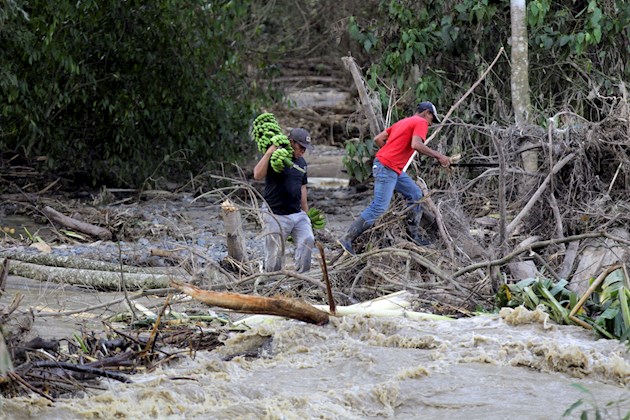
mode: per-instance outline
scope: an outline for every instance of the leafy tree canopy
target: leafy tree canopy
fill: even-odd
[[[379,0],[370,16],[356,16],[349,19],[349,32],[370,56],[367,74],[372,88],[380,89],[383,103],[387,105],[392,87],[406,96],[406,103],[412,103],[418,98],[426,98],[440,105],[452,104],[472,85],[502,46],[508,51],[511,31],[509,0],[493,1],[487,0],[442,1]],[[590,119],[599,120],[597,101],[587,104],[587,96],[596,90],[601,95],[619,94],[618,83],[630,77],[630,67],[626,66],[630,55],[630,3],[622,0],[557,1],[545,0],[527,0],[529,42],[530,82],[535,110],[553,112],[570,108]],[[486,84],[486,91],[479,94],[463,117],[470,121],[487,120],[512,121],[510,99],[510,67],[507,59],[492,72],[497,76]],[[545,117],[536,121],[544,125]]]
[[[243,141],[259,97],[244,76],[243,26],[248,14],[247,1],[160,0],[150,1],[81,1],[5,0],[0,12],[0,115],[0,151],[20,154],[27,157],[44,156],[49,169],[73,176],[77,182],[139,185],[167,160],[170,168],[199,168],[214,161],[238,161],[248,143]]]

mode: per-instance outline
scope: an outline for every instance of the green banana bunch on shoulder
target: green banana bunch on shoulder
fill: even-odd
[[[259,152],[264,154],[272,144],[279,148],[272,154],[270,161],[272,168],[275,172],[280,173],[285,168],[293,167],[305,174],[305,170],[293,163],[292,158],[294,152],[287,136],[283,134],[282,130],[275,117],[272,113],[262,113],[254,119],[252,127],[251,134],[258,147]]]
[[[271,168],[276,172],[280,173],[285,168],[295,167],[296,166],[291,159],[291,156],[293,156],[293,153],[291,149],[280,148],[271,154],[271,158],[270,160],[271,164]]]
[[[265,123],[273,123],[277,124],[278,123],[273,113],[270,113],[266,112],[268,113],[263,113],[257,116],[253,122],[254,127],[261,125]]]
[[[258,149],[261,153],[265,153],[271,144],[275,144],[271,140],[278,135],[282,135],[282,130],[275,117],[272,113],[264,113],[257,116],[252,125],[251,134],[252,138],[256,142]]]
[[[287,136],[286,136],[282,134],[277,134],[271,138],[271,143],[281,148],[290,148],[290,142]]]
[[[306,212],[311,221],[313,229],[322,229],[327,225],[327,221],[324,215],[320,210],[315,208],[316,207],[312,207]]]

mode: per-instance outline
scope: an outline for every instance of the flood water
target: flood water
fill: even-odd
[[[353,419],[376,418],[416,419],[558,419],[576,401],[583,398],[585,403],[568,418],[579,418],[583,410],[598,408],[608,414],[602,418],[622,418],[629,411],[630,358],[625,346],[614,340],[596,340],[589,331],[577,326],[559,326],[548,320],[543,312],[504,309],[500,315],[487,315],[448,321],[411,320],[404,318],[375,318],[356,316],[334,317],[329,325],[317,326],[276,318],[260,323],[245,333],[234,333],[227,339],[226,346],[210,352],[198,352],[194,359],[185,358],[147,374],[131,376],[132,384],[103,380],[104,390],[96,390],[82,398],[62,399],[52,403],[37,396],[0,400],[0,416],[7,419],[150,418],[194,419]],[[81,307],[95,298],[73,289],[50,286],[46,290],[25,286],[19,278],[11,278],[9,294],[21,289],[30,305],[45,302],[46,306]],[[65,333],[87,320],[75,319],[69,323],[56,319],[37,318],[35,327],[41,333]],[[103,302],[115,294],[99,294],[97,298]],[[258,351],[259,357],[233,356]],[[578,384],[593,394],[585,393],[574,385]]]

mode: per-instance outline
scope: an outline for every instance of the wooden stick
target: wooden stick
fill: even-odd
[[[506,237],[509,237],[524,216],[528,214],[531,209],[546,189],[555,174],[574,158],[575,153],[571,153],[556,163],[546,178],[525,206],[506,228]]]
[[[321,259],[320,263],[321,265],[323,278],[326,285],[326,289],[329,303],[329,310],[331,314],[336,315],[336,307],[332,290],[332,286],[328,274],[326,262],[324,249],[321,243],[317,241],[317,247],[319,250]]]
[[[233,310],[243,313],[261,314],[281,316],[319,325],[325,324],[329,322],[329,315],[325,312],[319,310],[308,304],[292,299],[280,297],[269,297],[252,296],[234,293],[209,291],[200,289],[191,285],[176,281],[172,281],[171,285],[182,292],[203,303],[210,306],[216,306]]]
[[[369,124],[371,134],[373,138],[381,132],[383,128],[382,125],[378,119],[371,104],[359,69],[356,63],[352,57],[342,57],[342,61],[345,67],[352,75],[359,94],[360,99]]]
[[[47,399],[52,402],[56,401],[51,397],[42,391],[35,387],[31,385],[19,375],[14,372],[9,372],[8,375],[11,379],[15,381],[21,386],[25,388],[29,391],[31,391]]]
[[[493,266],[497,266],[505,264],[513,258],[523,253],[528,252],[533,249],[564,243],[582,240],[583,239],[592,238],[607,237],[621,242],[625,241],[620,238],[614,238],[605,232],[592,232],[563,238],[536,242],[530,244],[526,247],[520,247],[507,254],[503,258],[473,264],[463,268],[452,274],[452,278],[458,277],[466,273],[481,269],[487,268]]]
[[[621,267],[621,265],[615,265],[608,268],[597,277],[597,278],[591,285],[584,294],[571,311],[569,315],[571,317],[575,315],[584,304],[586,301],[595,290],[603,281],[610,273]]]
[[[426,184],[422,178],[418,177],[416,184],[418,184],[423,194],[423,198],[421,202],[425,201],[434,214],[439,233],[447,248],[450,257],[453,262],[455,261],[455,255],[452,240],[447,233],[441,214],[437,206],[430,197],[430,193]]]
[[[494,66],[503,52],[505,48],[501,47],[496,56],[488,68],[484,72],[480,77],[462,97],[450,108],[446,115],[442,118],[442,122],[432,134],[425,142],[425,144],[429,143],[440,131],[444,125],[443,125],[453,112],[472,92],[481,82],[487,75]],[[415,150],[405,166],[402,172],[406,172],[408,168],[413,161],[417,154]]]
[[[112,233],[108,230],[104,228],[80,221],[64,215],[50,207],[46,206],[42,211],[50,219],[59,223],[66,227],[85,233],[103,240],[112,240]]]

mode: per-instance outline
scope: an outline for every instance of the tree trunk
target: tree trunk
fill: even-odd
[[[122,283],[124,280],[126,290],[133,290],[167,288],[174,276],[164,275],[133,273],[125,273],[106,271],[100,271],[70,268],[53,267],[28,263],[12,260],[9,264],[9,274],[15,275],[41,281],[50,281],[58,283],[86,286],[99,290],[115,291],[122,290]]]
[[[512,101],[516,125],[522,127],[531,122],[531,108],[530,89],[528,75],[528,48],[527,15],[526,0],[511,0],[511,28],[512,32],[511,41],[511,58],[512,62],[511,83]],[[524,169],[529,172],[534,173],[538,172],[538,152],[534,149],[524,151],[521,155]],[[522,185],[522,193],[530,193],[535,187],[535,179],[527,177]]]
[[[329,315],[325,312],[315,308],[311,305],[292,299],[281,297],[268,297],[254,296],[225,292],[217,292],[205,290],[177,281],[172,281],[171,286],[176,288],[182,292],[207,305],[231,309],[238,312],[247,313],[273,315],[291,318],[306,322],[321,325],[329,323]]]

